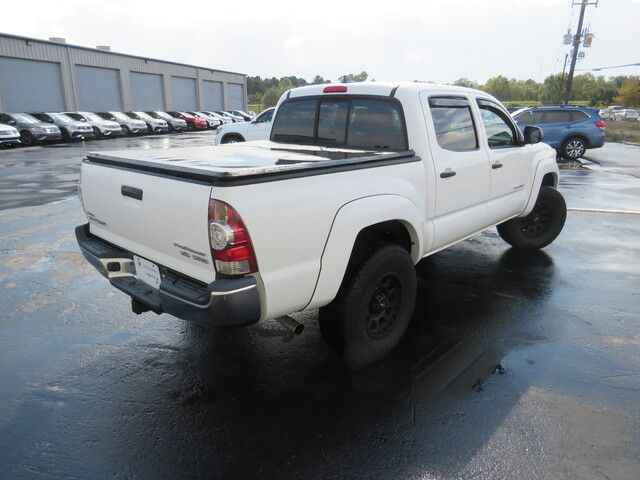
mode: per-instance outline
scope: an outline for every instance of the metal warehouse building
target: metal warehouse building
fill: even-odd
[[[242,74],[112,52],[108,47],[89,48],[67,44],[64,39],[53,39],[46,41],[0,33],[0,111],[9,112],[52,111],[87,111],[214,110],[246,109],[246,75]]]

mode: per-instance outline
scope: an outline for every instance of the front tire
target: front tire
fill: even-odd
[[[359,369],[378,361],[387,356],[400,342],[410,322],[414,310],[417,287],[415,268],[408,252],[399,245],[392,244],[383,246],[375,251],[352,273],[347,272],[346,281],[342,286],[337,298],[329,305],[320,309],[319,321],[321,334],[329,346],[340,353],[350,368]]]
[[[36,141],[35,137],[30,131],[26,130],[20,132],[22,144],[25,146],[30,146],[34,145]]]
[[[565,158],[571,160],[577,160],[583,156],[586,152],[586,143],[584,139],[580,137],[569,137],[562,145],[560,154]]]
[[[224,136],[221,142],[223,144],[236,143],[245,142],[244,138],[239,135],[235,134],[231,134],[233,135],[228,135]]]
[[[544,248],[556,239],[562,230],[566,219],[566,204],[564,198],[555,188],[548,186],[543,186],[540,191],[533,210],[525,217],[514,218],[497,226],[498,232],[502,239],[515,248],[522,250],[535,250]]]

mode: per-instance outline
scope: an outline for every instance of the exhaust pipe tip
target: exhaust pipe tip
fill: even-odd
[[[285,315],[277,318],[276,319],[280,324],[288,329],[296,335],[300,335],[304,330],[304,325],[289,316]]]

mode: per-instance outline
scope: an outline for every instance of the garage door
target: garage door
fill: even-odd
[[[171,77],[172,102],[174,110],[183,111],[192,111],[197,109],[196,102],[196,83],[195,79],[182,77]]]
[[[135,72],[130,72],[130,78],[132,97],[132,105],[134,111],[151,111],[164,110],[163,88],[161,75]]]
[[[76,73],[78,88],[79,111],[98,111],[121,110],[122,106],[118,70],[113,69],[83,66],[78,65],[76,68]]]
[[[244,91],[244,85],[238,84],[228,83],[228,93],[229,101],[228,110],[245,110]]]
[[[222,82],[212,81],[205,81],[203,83],[203,100],[204,110],[209,111],[224,110],[223,91]]]
[[[52,111],[65,111],[59,63],[25,60],[7,57],[0,57],[0,97],[5,110],[9,112]]]

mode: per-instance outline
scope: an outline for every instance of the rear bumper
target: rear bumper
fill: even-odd
[[[161,278],[160,288],[156,289],[136,278],[132,253],[121,249],[102,240],[89,232],[89,224],[84,224],[75,228],[77,241],[84,256],[111,284],[131,297],[134,309],[138,313],[147,309],[159,314],[164,312],[206,327],[236,327],[248,325],[257,322],[260,318],[260,301],[256,279],[252,277],[228,278],[217,279],[208,286],[160,266]]]

